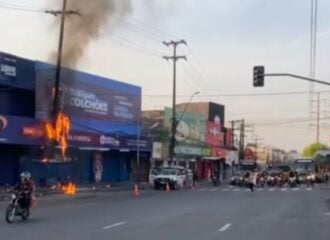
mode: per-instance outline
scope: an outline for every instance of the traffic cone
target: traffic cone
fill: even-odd
[[[133,192],[133,196],[137,197],[138,195],[139,197],[139,191],[138,186],[139,185],[135,184]]]
[[[168,184],[167,182],[166,187],[166,192],[170,192],[169,182]]]

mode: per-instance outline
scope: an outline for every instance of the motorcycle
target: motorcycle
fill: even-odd
[[[266,185],[266,181],[265,177],[261,176],[257,178],[257,186],[262,187],[260,188],[264,188]]]
[[[297,182],[295,177],[290,177],[288,181],[288,184],[290,188],[294,188],[297,187]]]
[[[216,186],[220,186],[220,179],[218,177],[214,176],[212,176],[212,182],[213,186],[218,187]]]
[[[7,223],[12,223],[15,219],[16,216],[20,216],[22,219],[23,220],[27,220],[30,214],[29,207],[23,207],[20,200],[23,198],[24,192],[20,191],[21,192],[15,192],[11,194],[11,200],[9,205],[6,210],[5,218]]]

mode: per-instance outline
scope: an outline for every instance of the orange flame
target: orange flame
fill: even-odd
[[[62,187],[62,190],[64,194],[69,195],[75,195],[76,191],[76,185],[71,182],[70,181],[67,185]]]
[[[48,123],[45,124],[46,135],[48,139],[52,140],[56,140],[59,145],[61,150],[62,156],[64,156],[68,145],[67,142],[67,138],[71,125],[69,118],[63,113],[61,112],[60,111],[56,117],[54,124]]]

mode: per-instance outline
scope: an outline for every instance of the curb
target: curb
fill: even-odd
[[[77,188],[75,196],[76,195],[77,196],[90,193],[90,194],[103,193],[119,192],[123,192],[127,191],[127,192],[131,191],[134,187],[133,185],[133,187],[129,185],[130,186],[114,187],[108,187],[110,188],[105,187],[101,187],[93,189],[94,188],[89,187],[85,187]],[[62,190],[57,189],[53,190],[47,189],[38,189],[40,190],[36,190],[35,194],[38,198],[47,196],[64,195],[65,195]],[[0,192],[0,202],[7,201],[9,200],[10,193],[3,191],[4,192]],[[150,186],[142,185],[138,188],[141,190],[149,190],[153,188]]]

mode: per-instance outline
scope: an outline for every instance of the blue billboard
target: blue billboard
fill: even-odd
[[[34,90],[35,69],[34,62],[26,59],[20,58],[16,56],[0,52],[0,85],[4,85],[12,87],[30,90]]]
[[[60,91],[60,98],[62,111],[71,119],[73,130],[108,134],[117,133],[128,135],[136,135],[138,128],[137,124],[140,117],[141,101],[141,88],[137,86],[97,76],[82,72],[69,69],[63,69],[61,74]],[[40,62],[36,62],[36,118],[40,120],[46,120],[50,118],[50,114],[52,107],[52,95],[54,83],[55,70],[54,66]]]

